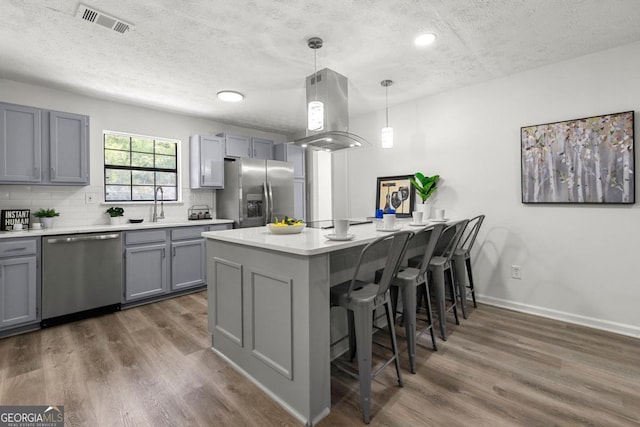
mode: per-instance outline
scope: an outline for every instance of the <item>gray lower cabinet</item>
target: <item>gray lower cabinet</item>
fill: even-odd
[[[125,301],[131,301],[165,294],[169,290],[168,273],[168,256],[167,233],[163,228],[162,230],[150,230],[130,232],[125,233],[125,247],[124,251],[125,263]]]
[[[206,285],[206,247],[205,240],[201,235],[202,231],[219,230],[231,228],[232,224],[216,224],[212,225],[191,226],[161,229],[133,231],[125,233],[125,247],[124,251],[125,263],[125,303],[150,298],[159,297],[193,287]]]
[[[77,185],[89,185],[89,117],[85,115],[47,110],[5,103],[0,103],[0,184]]]
[[[201,237],[201,233],[207,230],[205,226],[188,227],[178,228],[171,230],[171,250],[172,254],[171,265],[171,290],[177,290],[206,284],[206,275],[205,240]]]
[[[0,242],[0,330],[11,328],[39,321],[38,308],[38,251],[38,239],[25,239],[7,240]]]

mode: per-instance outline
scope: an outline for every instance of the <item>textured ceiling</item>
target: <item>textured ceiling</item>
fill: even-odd
[[[390,78],[396,83],[388,89],[390,106],[445,90],[508,75],[574,57],[640,40],[640,0],[326,0],[320,1],[270,0],[87,0],[85,4],[135,25],[125,35],[75,18],[79,2],[66,0],[3,0],[0,9],[0,77],[45,85],[103,98],[206,117],[220,121],[284,133],[296,133],[305,127],[305,76],[313,73],[313,52],[305,45],[309,36],[323,37],[325,46],[318,51],[318,69],[328,67],[348,77],[350,116],[384,109],[384,91],[379,81]],[[246,94],[245,102],[234,104],[223,103],[216,98],[217,91],[230,88]],[[422,31],[433,32],[439,37],[434,45],[419,49],[413,46],[413,38]]]

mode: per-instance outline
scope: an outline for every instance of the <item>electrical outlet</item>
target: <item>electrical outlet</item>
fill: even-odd
[[[521,266],[517,265],[512,265],[511,268],[511,277],[514,279],[520,279],[522,278],[521,271]]]
[[[95,203],[95,194],[91,193],[86,193],[85,196],[85,203],[87,204],[91,204]]]

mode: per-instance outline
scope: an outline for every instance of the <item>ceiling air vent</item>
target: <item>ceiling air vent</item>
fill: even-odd
[[[124,33],[132,28],[134,26],[119,19],[82,4],[81,3],[75,16],[81,19],[113,30],[119,33]]]

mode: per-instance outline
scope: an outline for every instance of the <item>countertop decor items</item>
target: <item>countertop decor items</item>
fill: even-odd
[[[61,214],[52,208],[46,209],[42,208],[34,213],[34,217],[35,216],[39,218],[43,228],[48,229],[53,227],[54,218]]]
[[[410,181],[416,192],[422,200],[422,204],[417,204],[417,210],[422,211],[422,220],[424,224],[430,217],[431,211],[431,205],[426,202],[432,194],[437,190],[437,183],[440,177],[439,175],[427,176],[420,172],[416,172]]]
[[[10,210],[0,210],[0,231],[5,231],[12,230],[14,224],[22,224],[25,229],[30,227],[30,209],[12,209]]]
[[[396,215],[401,218],[410,217],[411,213],[414,209],[415,197],[415,191],[410,191],[412,174],[400,176],[378,177],[377,182],[376,210],[381,208],[384,213],[391,213],[390,210],[395,210]]]
[[[106,213],[109,215],[110,219],[110,224],[115,225],[121,224],[123,221],[124,209],[120,207],[114,206],[107,208]]]
[[[59,226],[54,229],[25,229],[19,232],[0,232],[0,239],[22,237],[34,237],[67,234],[94,233],[141,230],[163,228],[186,227],[195,225],[192,221],[185,220],[183,221],[171,222],[159,221],[161,222],[127,223],[116,225],[105,224],[91,225]],[[205,221],[199,222],[198,225],[207,225],[232,224],[234,220],[222,219],[212,219]]]
[[[416,172],[412,178],[409,179],[411,183],[415,189],[424,204],[437,188],[437,183],[440,177],[439,175],[427,176],[420,172]]]

